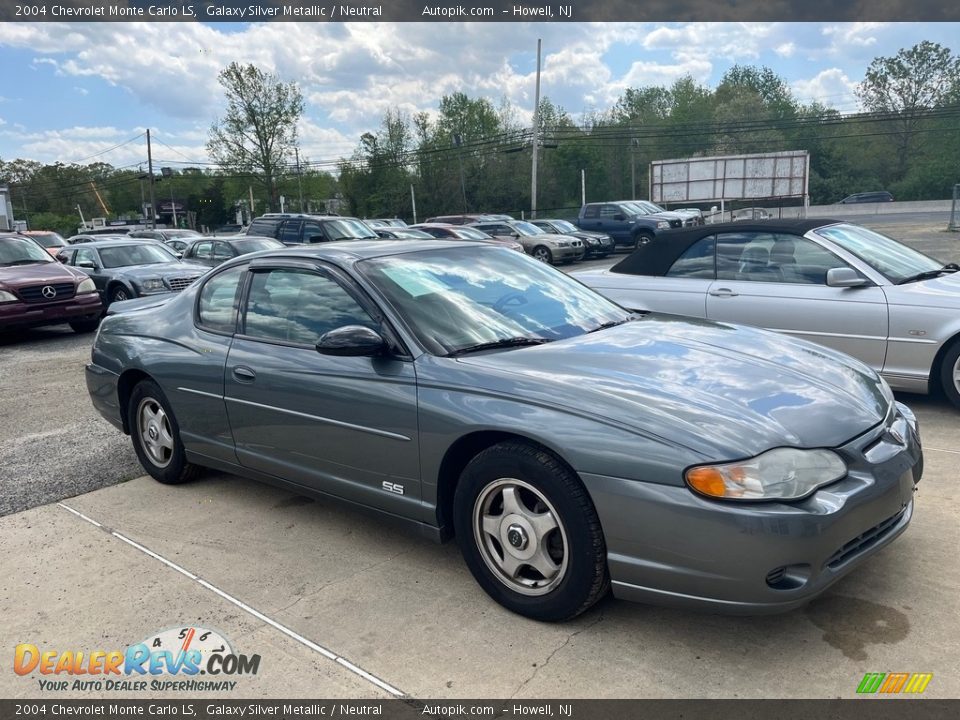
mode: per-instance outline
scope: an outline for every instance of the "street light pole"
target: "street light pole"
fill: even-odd
[[[150,229],[156,229],[156,214],[155,191],[155,180],[153,172],[151,140],[150,129],[148,128],[146,132],[148,159],[149,189],[150,205]]]
[[[535,90],[535,104],[533,118],[532,174],[531,177],[531,219],[536,219],[537,205],[537,186],[538,162],[540,111],[539,105],[540,93],[541,61],[541,46],[542,40],[538,38],[537,43],[537,62]]]

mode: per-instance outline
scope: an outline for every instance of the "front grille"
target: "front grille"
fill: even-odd
[[[175,292],[181,291],[197,280],[199,276],[193,276],[195,277],[181,278],[174,278],[168,279],[168,283],[171,289]]]
[[[24,287],[17,290],[18,295],[27,303],[33,303],[54,302],[69,299],[75,296],[76,286],[71,282],[65,283],[51,283]],[[44,288],[52,288],[56,294],[49,298],[50,290],[48,290],[46,296],[44,293]]]
[[[856,555],[867,550],[882,540],[900,520],[907,508],[905,508],[894,515],[849,541],[834,553],[826,562],[826,566],[831,569],[835,569],[843,564]]]
[[[573,240],[571,243],[573,247],[578,248],[578,247],[582,247],[583,244],[581,240]]]

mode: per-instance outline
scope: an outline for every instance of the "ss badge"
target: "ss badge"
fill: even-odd
[[[382,488],[386,491],[400,495],[404,495],[404,486],[399,484],[386,481],[382,482]]]

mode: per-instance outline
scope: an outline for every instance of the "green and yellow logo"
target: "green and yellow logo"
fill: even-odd
[[[918,694],[923,693],[933,677],[933,673],[866,673],[855,691],[859,694]]]

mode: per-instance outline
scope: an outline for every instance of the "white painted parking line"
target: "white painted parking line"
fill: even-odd
[[[144,546],[103,525],[80,512],[62,503],[58,503],[58,506],[116,538],[183,575],[249,614],[264,622],[285,635],[308,648],[343,667],[349,671],[375,685],[395,697],[405,697],[405,693],[334,652],[312,641],[196,575]]]
[[[925,446],[924,446],[923,450],[927,451],[927,450],[947,453],[960,455],[960,451],[950,450]]]

